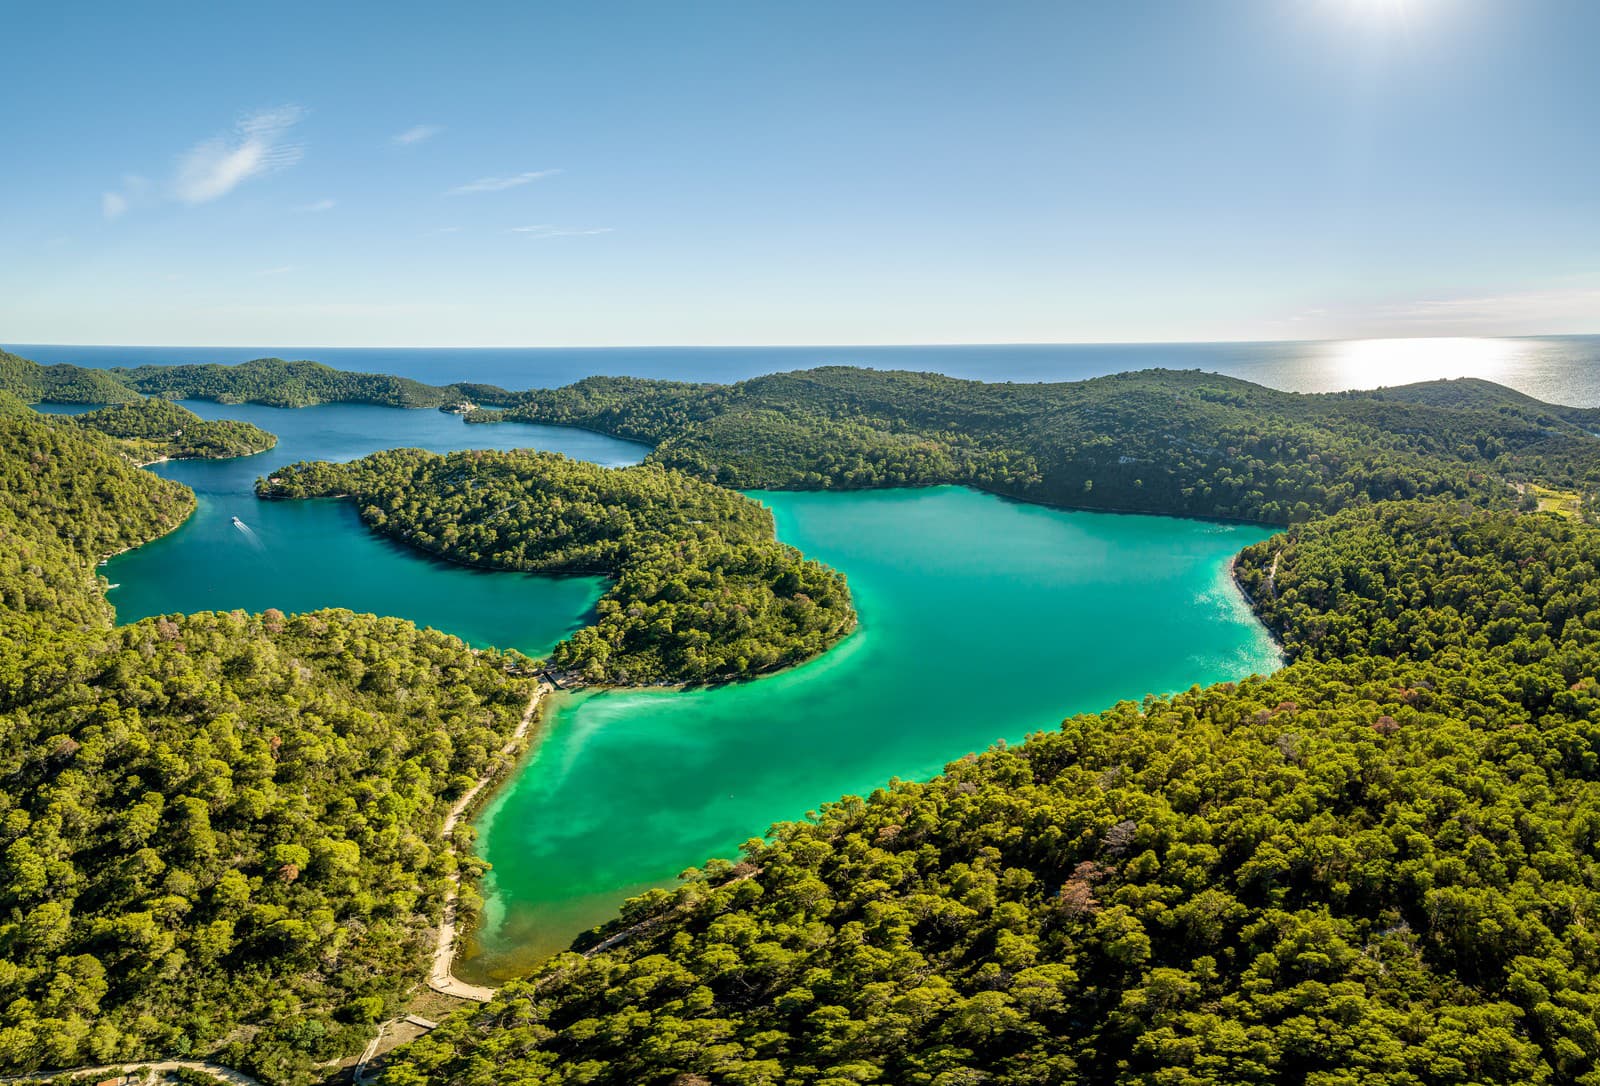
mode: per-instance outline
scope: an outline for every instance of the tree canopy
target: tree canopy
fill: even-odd
[[[844,577],[775,539],[771,513],[754,500],[657,465],[610,469],[551,453],[471,451],[443,455],[412,449],[380,452],[351,464],[301,463],[278,470],[257,486],[262,496],[292,498],[343,496],[354,500],[368,526],[429,552],[471,565],[546,573],[602,573],[615,579],[591,624],[555,648],[551,660],[594,681],[637,683],[703,681],[745,677],[812,657],[848,633],[856,621]]]
[[[474,652],[458,639],[400,621],[344,612],[168,615],[115,628],[93,565],[104,556],[175,528],[195,506],[189,489],[133,467],[111,438],[69,420],[8,412],[0,402],[0,1068],[9,1072],[151,1057],[212,1055],[275,1082],[308,1082],[315,1063],[356,1052],[423,970],[454,858],[437,836],[448,803],[494,765],[532,690],[518,655]]]
[[[65,364],[43,365],[0,350],[0,390],[9,391],[28,403],[43,402],[108,404],[135,402],[143,395],[172,399],[201,399],[228,404],[255,403],[284,407],[304,407],[322,403],[351,402],[410,408],[450,407],[465,402],[493,405],[513,403],[516,395],[491,385],[466,383],[435,387],[409,378],[337,370],[317,362],[262,358],[235,365],[208,364],[152,365],[98,369]]]
[[[46,366],[0,350],[0,389],[15,395],[26,403],[47,402],[104,404],[130,402],[139,398],[138,394],[112,376],[108,371],[65,364]]]
[[[1235,576],[1292,661],[1278,674],[1122,704],[951,764],[941,776],[841,799],[626,905],[615,923],[397,1053],[386,1083],[786,1086],[1128,1083],[1142,1086],[1600,1084],[1600,587],[1600,527],[1523,509],[1526,483],[1596,493],[1596,412],[1548,405],[1483,382],[1439,382],[1369,393],[1301,397],[1209,375],[1154,371],[1062,385],[1002,385],[833,367],[722,386],[610,379],[495,398],[521,419],[595,428],[657,445],[646,466],[612,471],[544,454],[386,452],[349,465],[297,464],[261,485],[274,497],[349,496],[372,527],[449,558],[497,568],[612,575],[595,624],[557,651],[560,662],[613,682],[748,674],[826,648],[853,621],[843,577],[776,543],[766,511],[723,486],[855,487],[958,482],[1054,504],[1263,519],[1289,529],[1239,555]],[[521,661],[393,620],[341,613],[165,616],[114,629],[93,563],[170,529],[193,510],[193,494],[131,466],[114,439],[78,422],[33,417],[20,400],[107,396],[103,372],[31,365],[0,357],[0,494],[0,1067],[11,1070],[204,1053],[286,1084],[359,1047],[415,975],[454,860],[436,839],[441,814],[494,760],[529,692]],[[442,398],[450,391],[279,363],[106,377],[126,390],[313,403],[318,397]]]
[[[1591,435],[1600,412],[1552,406],[1486,382],[1440,382],[1369,393],[1298,395],[1199,371],[1150,370],[1057,384],[983,383],[921,373],[826,367],[760,377],[728,386],[595,377],[558,390],[526,392],[510,410],[473,412],[468,421],[510,419],[585,427],[657,445],[651,459],[731,486],[806,489],[958,484],[1067,507],[1193,515],[1285,524],[1364,502],[1438,495],[1511,503],[1510,483],[1533,479],[1578,487],[1587,495],[1600,488],[1600,458]]]
[[[149,397],[129,403],[112,405],[71,417],[75,423],[117,438],[131,457],[142,463],[165,459],[226,458],[255,454],[273,448],[277,437],[250,423],[236,420],[206,420],[180,405],[164,399]]]

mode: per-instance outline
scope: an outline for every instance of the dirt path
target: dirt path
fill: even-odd
[[[163,1072],[184,1069],[203,1073],[218,1081],[241,1086],[264,1086],[259,1081],[250,1076],[219,1064],[203,1061],[179,1060],[159,1060],[155,1061],[140,1061],[75,1068],[16,1076],[0,1077],[0,1084],[46,1082],[65,1076],[98,1076],[111,1077],[140,1072]]]
[[[453,967],[457,936],[457,916],[460,875],[452,872],[428,981],[429,987],[444,994],[478,1002],[488,1002],[494,994],[493,988],[465,983],[454,976]],[[511,756],[524,741],[543,696],[555,688],[542,678],[530,698],[517,729],[501,750],[501,756]],[[460,820],[498,770],[499,766],[480,779],[449,809],[441,833],[447,842]]]

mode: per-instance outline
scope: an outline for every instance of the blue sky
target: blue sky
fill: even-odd
[[[1600,332],[1600,64],[1600,4],[1579,0],[1187,0],[1111,3],[921,3],[8,5],[5,79],[0,94],[0,341],[324,345],[532,345],[1157,341]]]

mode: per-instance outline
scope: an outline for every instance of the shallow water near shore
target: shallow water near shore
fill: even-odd
[[[804,666],[746,683],[707,689],[585,692],[556,697],[533,751],[477,819],[479,850],[492,864],[482,925],[456,973],[476,982],[501,982],[567,946],[575,935],[610,918],[622,900],[713,856],[734,856],[739,843],[842,794],[865,794],[891,780],[930,777],[951,760],[1112,703],[1277,669],[1281,658],[1229,579],[1228,559],[1271,533],[1263,528],[1180,519],[1064,511],[1021,504],[965,489],[945,488],[843,493],[753,493],[774,510],[780,538],[847,573],[862,627],[841,645]]]

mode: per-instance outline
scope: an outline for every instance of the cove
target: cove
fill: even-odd
[[[705,689],[583,692],[556,697],[539,740],[514,777],[478,817],[479,853],[491,862],[481,926],[455,971],[476,982],[503,982],[567,946],[575,935],[611,917],[622,900],[715,856],[734,856],[739,843],[838,795],[867,793],[892,779],[932,777],[950,760],[1116,702],[1276,670],[1282,659],[1230,581],[1227,561],[1239,550],[1272,534],[1256,526],[1048,509],[955,487],[839,493],[751,493],[774,510],[780,538],[847,573],[861,621],[860,629],[836,648],[804,666],[748,683]]]
[[[191,486],[198,496],[198,510],[173,533],[107,561],[101,571],[114,587],[107,593],[121,623],[164,613],[241,609],[256,612],[272,607],[291,613],[333,607],[399,617],[451,633],[478,647],[515,648],[539,657],[584,623],[605,586],[600,578],[539,576],[474,570],[433,559],[367,531],[351,502],[332,500],[286,502],[257,500],[252,489],[258,476],[301,459],[351,460],[385,448],[418,447],[440,452],[471,448],[538,448],[612,466],[636,463],[649,451],[644,446],[580,430],[524,424],[468,426],[456,416],[434,411],[342,404],[290,409],[184,400],[184,405],[203,417],[244,419],[278,435],[279,445],[265,453],[236,459],[169,461],[149,470]]]

